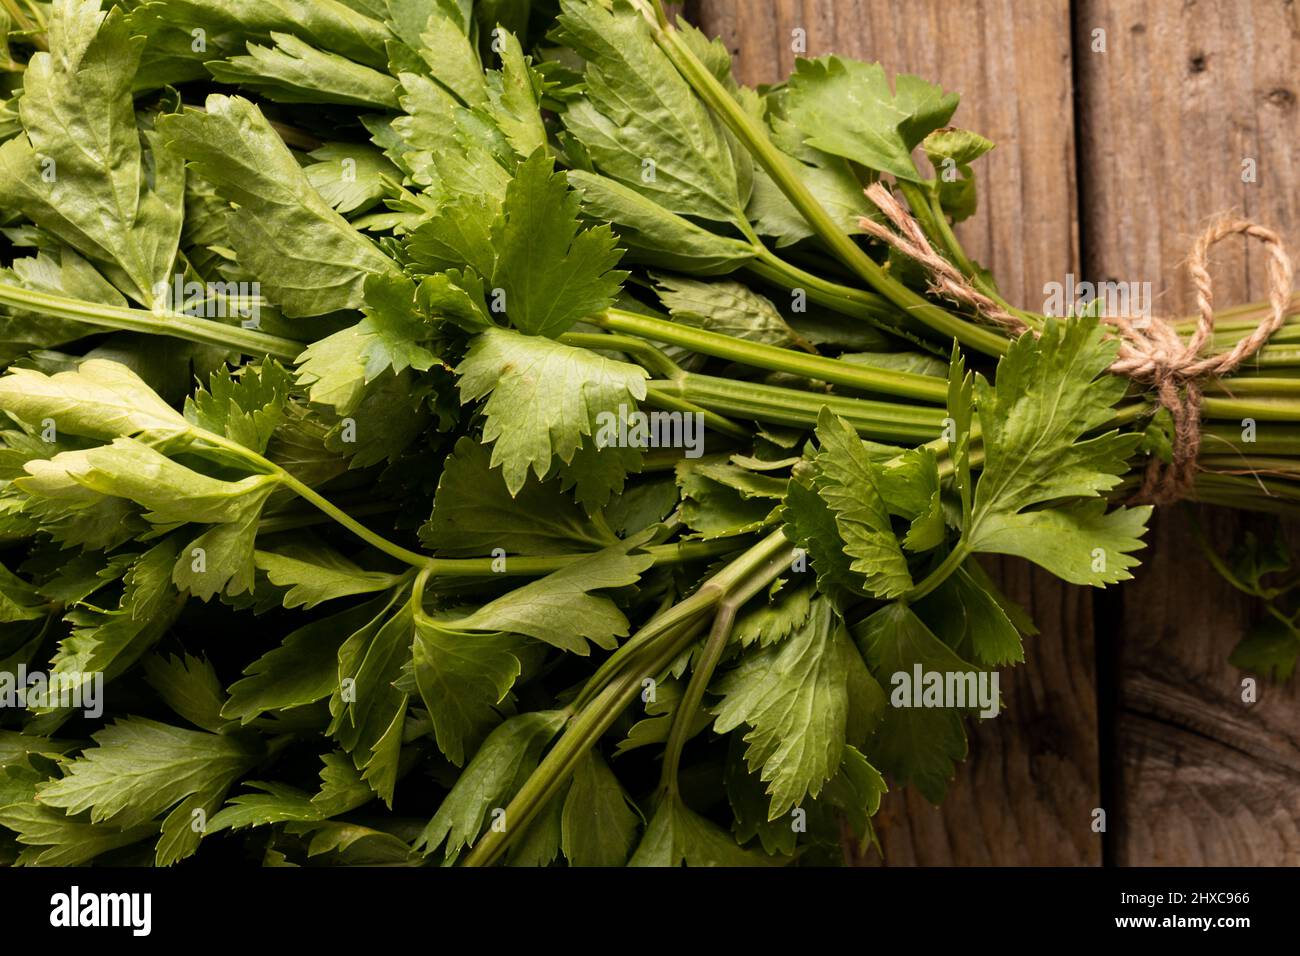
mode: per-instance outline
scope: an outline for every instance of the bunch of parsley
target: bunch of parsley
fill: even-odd
[[[993,144],[949,124],[958,97],[919,79],[836,57],[802,61],[786,83],[760,93],[735,82],[726,50],[644,0],[310,0],[3,1],[0,192],[7,265],[1,270],[0,485],[0,673],[40,671],[91,696],[103,681],[102,715],[49,695],[0,710],[0,858],[29,865],[234,859],[270,864],[735,865],[838,861],[866,850],[887,779],[939,801],[965,752],[969,707],[891,707],[894,674],[989,672],[1021,661],[1032,624],[987,578],[979,555],[1018,554],[1072,583],[1101,586],[1128,578],[1150,509],[1108,506],[1158,439],[1109,367],[1116,349],[1093,318],[1060,322],[1021,312],[1033,332],[1013,341],[930,292],[914,263],[860,237],[867,183],[892,179],[933,241],[990,296],[997,287],[958,247],[950,226],[975,210],[974,161]],[[603,422],[620,435],[646,410],[702,422],[705,454],[600,439]]]

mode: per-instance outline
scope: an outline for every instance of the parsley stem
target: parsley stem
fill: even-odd
[[[623,332],[751,366],[778,371],[866,391],[942,404],[946,401],[947,385],[943,379],[909,372],[883,370],[726,335],[678,323],[611,308],[593,318],[595,324],[615,332]]]
[[[1203,419],[1238,421],[1249,418],[1265,421],[1300,422],[1300,401],[1293,393],[1289,396],[1277,394],[1265,396],[1257,394],[1254,398],[1218,397],[1205,397],[1202,402],[1201,411]],[[1236,381],[1227,383],[1227,389],[1235,390]]]
[[[15,0],[3,0],[3,7],[13,21],[18,30],[27,34],[26,38],[38,51],[49,51],[48,42],[44,34],[44,27],[39,28],[33,24]]]
[[[283,468],[243,445],[211,432],[196,428],[195,436],[204,443],[216,447],[251,466],[257,472],[273,476],[286,487],[362,540],[395,559],[437,577],[543,576],[588,557],[594,552],[575,554],[507,557],[503,571],[497,558],[437,558],[407,549],[374,532]],[[717,557],[733,552],[736,548],[734,541],[723,540],[686,542],[647,546],[644,551],[652,556],[655,566],[676,564]]]
[[[711,607],[714,600],[713,588],[701,588],[689,597],[656,615],[634,636],[617,649],[590,677],[573,703],[574,708],[582,708],[598,697],[613,676],[621,671],[632,668],[640,670],[644,674],[656,670],[645,662],[657,658],[658,644],[685,627],[694,627]]]
[[[642,687],[643,673],[628,669],[619,673],[601,690],[597,696],[570,719],[561,736],[506,807],[506,819],[512,822],[506,830],[490,828],[465,858],[463,865],[470,867],[489,867],[501,857],[517,833],[522,833],[540,810],[570,776],[579,761],[600,738],[623,710],[635,700]],[[674,639],[663,647],[653,663],[659,668],[666,667],[685,644],[698,634],[699,626],[682,625],[676,632],[665,636]]]
[[[666,793],[678,795],[678,769],[684,748],[691,734],[691,728],[713,674],[731,637],[736,616],[741,607],[790,566],[789,555],[778,552],[771,557],[767,565],[745,579],[729,594],[719,602],[711,631],[693,668],[690,681],[676,708],[663,757],[660,787]]]
[[[743,441],[751,440],[753,436],[749,430],[725,417],[658,388],[647,388],[646,403],[666,410],[700,415],[705,425],[721,433]]]
[[[850,422],[862,437],[881,442],[926,442],[941,434],[944,410],[934,407],[891,403],[735,380],[687,372],[679,381],[652,380],[649,385],[725,415],[783,425],[814,427],[821,409],[827,407]]]
[[[725,599],[719,605],[715,614],[712,627],[692,670],[691,678],[683,695],[675,709],[662,761],[659,787],[661,791],[676,796],[678,792],[678,773],[681,757],[691,733],[691,728],[715,669],[731,636],[737,611],[736,603]]]
[[[147,310],[106,305],[32,290],[7,283],[0,283],[0,304],[102,328],[158,335],[222,347],[256,357],[265,355],[294,360],[305,347],[304,343],[254,330],[172,312],[156,313]]]
[[[919,344],[931,344],[920,335],[927,330],[888,299],[876,293],[839,284],[807,271],[779,256],[756,240],[754,244],[755,258],[744,265],[746,269],[758,276],[793,293],[802,292],[812,301],[845,315],[864,320],[887,334],[901,337]]]
[[[893,323],[884,321],[904,316],[884,297],[872,292],[839,284],[807,271],[779,256],[762,243],[754,243],[756,261],[744,267],[769,279],[778,279],[786,288],[806,290],[810,299],[833,308],[841,307],[847,310],[845,314],[880,321],[892,329]]]
[[[1230,396],[1245,395],[1300,395],[1300,378],[1234,376],[1229,379],[1217,379],[1207,382],[1203,387],[1203,391],[1208,394],[1221,394]]]
[[[747,271],[773,285],[792,292],[800,290],[805,292],[809,301],[842,315],[865,321],[885,333],[903,338],[921,347],[938,352],[934,344],[920,335],[918,330],[924,331],[924,326],[908,321],[908,317],[885,298],[874,293],[837,284],[813,275],[778,257],[765,247],[756,247],[756,258],[746,263],[744,267]]]
[[[1255,437],[1255,441],[1249,444],[1250,453],[1254,455],[1276,455],[1300,458],[1300,429],[1281,425],[1270,425],[1266,428],[1260,429]],[[1202,424],[1202,453],[1208,455],[1237,453],[1243,444],[1242,427],[1238,424],[1209,423]]]
[[[379,550],[407,564],[423,569],[432,562],[430,557],[403,547],[377,534],[281,467],[267,461],[272,467],[277,478],[287,487],[367,543]]]
[[[290,511],[283,511],[263,516],[258,522],[257,528],[258,534],[272,534],[320,524],[331,518],[314,508],[310,510],[297,509]],[[381,514],[399,510],[399,506],[396,502],[380,501],[367,501],[346,505],[346,511],[355,516]]]
[[[426,619],[423,602],[425,589],[432,572],[431,566],[425,565],[416,576],[408,600],[408,605],[414,622],[418,623],[422,620]]]
[[[925,578],[902,596],[901,601],[905,603],[911,603],[924,597],[942,584],[951,574],[955,572],[970,554],[970,547],[965,543],[970,533],[968,529],[962,539],[958,541],[942,562]]]
[[[375,533],[278,464],[237,442],[215,433],[196,428],[194,434],[199,441],[213,446],[246,463],[258,472],[272,476],[284,486],[363,540],[384,553],[414,567],[424,569],[433,559],[429,556],[407,549]]]
[[[492,558],[425,558],[421,565],[429,567],[436,577],[542,576],[589,557],[596,552],[560,555],[510,556],[504,559],[505,570],[495,571],[493,565],[501,566],[500,560]],[[654,566],[664,566],[714,558],[736,551],[736,542],[723,539],[711,541],[691,541],[648,546],[641,550],[653,557]]]
[[[774,557],[791,546],[780,529],[767,536],[703,584],[699,590],[649,623],[643,631],[660,624],[653,643],[653,655],[634,656],[605,682],[598,692],[579,698],[586,703],[572,705],[576,710],[561,736],[506,807],[506,817],[511,825],[505,830],[489,829],[465,859],[465,866],[487,866],[499,859],[515,836],[524,832],[534,817],[570,775],[579,761],[641,691],[643,678],[655,676],[695,639],[700,629],[699,617],[750,580],[754,573],[769,566]],[[634,645],[635,639],[624,645],[614,656]]]
[[[389,556],[437,577],[491,577],[495,575],[520,576],[543,576],[590,556],[582,553],[577,554],[507,557],[503,571],[497,558],[468,558],[458,559],[436,558],[410,550],[388,540],[367,527],[281,467],[238,445],[205,432],[203,437],[273,475],[292,491],[364,541]],[[645,552],[652,555],[656,566],[675,564],[720,556],[735,550],[734,542],[721,541],[681,542],[646,547]]]
[[[649,342],[632,336],[613,333],[578,333],[569,332],[558,337],[561,343],[601,351],[616,351],[625,353],[634,357],[651,372],[670,378],[675,377],[683,372],[680,366],[659,349]]]
[[[1209,472],[1234,473],[1255,473],[1281,475],[1300,479],[1300,460],[1277,456],[1211,454],[1198,456],[1198,465]]]

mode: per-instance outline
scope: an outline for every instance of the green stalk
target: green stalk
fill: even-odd
[[[146,310],[104,305],[27,289],[7,283],[0,283],[0,304],[102,328],[164,336],[221,347],[256,357],[266,355],[289,360],[295,360],[305,347],[304,343],[244,328],[170,312],[160,315]]]
[[[1300,422],[1300,399],[1279,395],[1271,395],[1248,398],[1232,398],[1206,397],[1202,400],[1201,411],[1202,418],[1208,420],[1241,420],[1247,418],[1265,421]],[[1232,388],[1231,382],[1227,387]]]
[[[1300,396],[1300,379],[1271,377],[1234,376],[1227,379],[1215,379],[1205,384],[1204,391],[1210,395],[1219,394],[1231,396],[1244,395],[1283,396]]]
[[[789,556],[778,552],[772,556],[767,565],[752,575],[719,603],[712,628],[702,651],[693,668],[690,681],[676,708],[666,745],[662,764],[660,789],[668,794],[677,795],[679,765],[690,730],[716,668],[730,639],[736,616],[741,607],[789,567]]]
[[[851,318],[863,320],[887,334],[902,337],[910,341],[930,343],[920,335],[927,329],[923,324],[913,321],[888,300],[874,293],[838,284],[808,272],[780,257],[759,242],[754,245],[755,258],[746,263],[744,269],[773,285],[789,291],[802,290],[809,301]]]
[[[504,569],[498,570],[502,562],[495,558],[462,558],[456,559],[426,558],[420,567],[428,567],[435,577],[538,577],[546,575],[592,556],[596,552],[571,554],[530,556],[510,556],[504,559]],[[691,541],[648,546],[641,550],[652,557],[654,567],[674,565],[720,557],[736,550],[736,543],[723,540]]]
[[[1215,310],[1215,327],[1217,332],[1230,331],[1250,332],[1258,325],[1259,321],[1271,312],[1271,305],[1266,302],[1253,302]],[[1293,292],[1290,299],[1287,321],[1288,325],[1297,324],[1300,320],[1300,292]],[[1174,323],[1182,335],[1191,332],[1198,323],[1198,317],[1186,317]]]
[[[959,568],[971,552],[967,542],[972,532],[968,529],[941,563],[924,579],[903,595],[901,600],[906,603],[912,603],[926,596],[939,586],[953,573]]]
[[[687,373],[680,381],[651,380],[648,384],[649,389],[663,391],[728,416],[778,424],[811,428],[815,426],[820,410],[824,406],[849,421],[864,438],[887,443],[900,442],[920,443],[930,441],[941,432],[945,411],[940,408],[889,403],[793,389],[691,373]]]
[[[743,364],[892,396],[942,404],[946,401],[947,387],[945,381],[936,377],[901,371],[889,371],[851,364],[843,361],[725,335],[686,325],[616,309],[609,309],[593,319],[595,324],[615,332],[627,333]]]
[[[35,48],[41,51],[49,51],[48,42],[44,34],[44,27],[38,27],[31,22],[15,0],[3,0],[3,8],[9,15],[15,26],[22,32]]]
[[[463,861],[466,867],[487,867],[498,861],[518,833],[522,833],[540,810],[570,776],[581,759],[608,729],[620,713],[635,700],[641,689],[641,675],[626,670],[610,682],[589,705],[570,719],[560,738],[507,806],[506,817],[511,822],[508,830],[489,830]],[[656,662],[661,670],[699,633],[697,629],[682,631],[673,643],[666,645]]]
[[[1300,478],[1300,460],[1292,458],[1249,455],[1229,455],[1214,454],[1198,456],[1197,464],[1209,472],[1228,473],[1238,471],[1245,473],[1286,475]]]
[[[1246,447],[1252,455],[1276,455],[1300,458],[1300,426],[1272,425],[1258,430],[1254,442],[1243,442],[1241,425],[1230,425],[1207,421],[1201,428],[1201,453],[1205,455],[1238,453]]]
[[[269,462],[274,474],[286,486],[365,542],[398,560],[416,567],[423,568],[430,562],[429,556],[415,552],[394,543],[374,532],[342,510],[338,508],[310,487],[279,466]]]
[[[436,558],[410,550],[390,541],[368,528],[280,466],[236,442],[206,431],[195,429],[196,438],[219,449],[244,462],[259,473],[271,476],[362,540],[399,561],[440,577],[490,577],[497,574],[508,576],[539,576],[547,574],[590,556],[586,554],[507,557],[504,570],[497,571],[501,563],[495,558],[448,559]],[[655,565],[666,565],[716,557],[735,550],[734,542],[720,541],[682,542],[647,547],[645,551],[653,556]]]
[[[648,342],[631,336],[608,333],[566,333],[559,338],[562,343],[599,351],[611,350],[620,351],[632,356],[649,370],[672,379],[687,374],[665,354]],[[714,430],[745,442],[753,437],[750,431],[722,416],[676,397],[658,391],[647,394],[646,402],[664,409],[702,415],[705,424]]]
[[[714,412],[664,391],[647,389],[646,403],[661,409],[699,415],[706,426],[741,441],[750,441],[753,437],[752,432],[722,416]]]
[[[865,317],[873,316],[891,320],[888,324],[893,324],[906,314],[899,312],[887,299],[873,292],[840,284],[808,271],[776,254],[756,238],[753,243],[756,262],[745,267],[774,280],[791,289],[804,289],[814,302],[824,301],[828,304],[835,301],[858,310],[856,314]]]
[[[600,351],[611,351],[622,352],[633,357],[650,371],[667,378],[675,378],[684,371],[668,356],[649,342],[627,335],[608,333],[578,333],[568,332],[559,337],[559,342],[577,347]]]
[[[587,703],[571,705],[578,709],[559,739],[506,808],[507,831],[488,830],[466,858],[466,866],[488,866],[500,858],[516,834],[523,833],[536,814],[568,778],[577,763],[641,691],[641,680],[659,672],[696,637],[698,618],[749,580],[758,570],[769,565],[775,555],[790,547],[782,531],[775,531],[702,585],[698,591],[660,617],[675,615],[673,628],[659,632],[652,656],[635,658],[611,677],[597,693],[583,696]]]
[[[429,556],[412,551],[386,539],[361,523],[279,465],[239,443],[205,430],[195,429],[194,434],[197,440],[210,445],[245,463],[257,472],[274,477],[277,481],[368,544],[380,551],[406,564],[422,569],[432,560]]]
[[[1231,475],[1200,472],[1196,477],[1193,499],[1204,503],[1264,512],[1291,517],[1300,516],[1300,487],[1283,482],[1269,480],[1256,475]]]

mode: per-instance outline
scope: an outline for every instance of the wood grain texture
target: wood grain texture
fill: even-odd
[[[1079,0],[1074,13],[1078,64],[1082,227],[1086,278],[1147,281],[1164,290],[1157,311],[1189,312],[1193,303],[1181,264],[1206,219],[1226,210],[1243,213],[1281,232],[1292,251],[1300,249],[1300,195],[1295,186],[1300,169],[1296,75],[1300,59],[1300,14],[1288,0],[1247,0],[1153,4],[1132,0]],[[1115,862],[1122,864],[1300,864],[1300,697],[1295,686],[1261,685],[1260,703],[1242,703],[1239,672],[1227,663],[1228,654],[1250,623],[1252,608],[1205,565],[1180,513],[1160,515],[1146,563],[1135,582],[1123,588],[1116,782],[1110,817]],[[1213,252],[1216,301],[1224,305],[1264,298],[1265,258],[1243,240],[1228,240]],[[1222,551],[1240,531],[1243,518],[1203,508],[1203,522]],[[1243,161],[1255,161],[1258,182],[1242,182]],[[1091,51],[1096,29],[1105,31],[1106,52]]]
[[[999,146],[977,165],[981,194],[979,213],[958,229],[967,252],[992,270],[1009,300],[1040,308],[1045,284],[1078,269],[1069,8],[1064,0],[952,2],[948,0],[913,0],[903,9],[887,0],[843,2],[803,0],[703,1],[688,5],[688,13],[708,34],[721,36],[736,58],[738,76],[749,85],[780,80],[793,68],[795,28],[803,29],[808,56],[834,52],[882,62],[890,73],[913,72],[964,95],[954,121],[992,138]],[[1101,861],[1101,841],[1088,826],[1100,795],[1091,597],[1025,565],[1007,561],[996,568],[1007,593],[1027,607],[1043,632],[1028,642],[1028,663],[1003,674],[1008,711],[972,731],[972,756],[961,768],[944,805],[937,810],[913,792],[887,797],[878,822],[887,865],[1095,865]]]

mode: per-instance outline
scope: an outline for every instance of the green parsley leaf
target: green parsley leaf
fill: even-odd
[[[398,105],[396,81],[386,73],[355,63],[345,57],[322,51],[290,34],[272,32],[273,47],[251,43],[247,44],[248,54],[206,64],[215,80],[258,92],[274,101],[289,103],[335,103],[354,106],[396,109]]]
[[[992,149],[995,144],[985,138],[967,130],[946,127],[930,133],[921,144],[936,170],[940,204],[953,222],[960,222],[974,214],[977,203],[975,177],[969,164]]]
[[[645,397],[645,370],[544,338],[493,328],[476,336],[457,371],[462,402],[488,398],[483,408],[486,419],[484,441],[493,444],[492,467],[501,467],[511,495],[519,493],[530,470],[541,480],[550,473],[554,459],[569,463],[585,438],[594,436],[600,413],[618,414],[620,407],[635,409],[635,403]]]
[[[190,429],[189,423],[159,398],[151,388],[125,365],[100,359],[88,359],[75,370],[46,375],[33,369],[12,368],[0,380],[0,408],[34,426],[41,426],[48,418],[59,432],[104,439],[143,434],[162,439],[178,435]]]
[[[60,238],[103,269],[106,277],[126,296],[150,308],[154,303],[156,285],[169,282],[181,230],[185,174],[182,162],[162,147],[155,132],[138,129],[131,92],[144,40],[134,37],[120,8],[101,13],[99,1],[53,4],[48,27],[56,52],[34,53],[25,72],[19,109],[26,136],[11,137],[0,148],[0,201]]]
[[[380,151],[364,144],[333,141],[309,153],[314,162],[304,170],[312,186],[335,210],[344,215],[363,212],[374,206],[389,192],[383,180],[400,180],[401,173]]]
[[[536,767],[543,749],[563,726],[565,715],[563,711],[535,711],[510,718],[494,730],[483,743],[419,838],[416,847],[427,855],[445,844],[444,853],[447,863],[454,862],[463,848],[476,843],[490,810],[499,809],[492,823],[509,825],[509,820],[501,820],[502,809]]]
[[[491,468],[489,449],[467,437],[460,438],[440,477],[431,519],[420,528],[421,541],[440,554],[450,556],[488,556],[497,547],[507,554],[552,554],[589,552],[613,543],[611,538],[588,520],[560,490],[556,481],[541,482],[530,480],[512,497],[500,470]]]
[[[517,652],[518,638],[497,632],[471,633],[459,628],[456,620],[447,625],[442,621],[420,614],[415,617],[415,635],[413,649],[413,670],[418,689],[432,720],[439,749],[454,765],[463,766],[466,756],[501,719],[499,708],[522,671]]]
[[[335,692],[339,683],[338,660],[339,650],[347,639],[371,623],[388,602],[381,598],[304,625],[291,632],[282,643],[255,660],[244,669],[244,677],[229,687],[229,699],[222,705],[221,716],[247,724],[265,712],[286,710],[323,700]]]
[[[4,766],[0,768],[0,825],[14,832],[19,843],[26,847],[17,859],[18,865],[59,866],[76,866],[84,864],[105,853],[149,838],[157,833],[157,827],[151,823],[124,828],[86,822],[68,816],[56,809],[37,802],[35,794],[41,778],[39,774],[21,767]]]
[[[654,561],[649,555],[628,553],[645,541],[646,535],[642,534],[580,559],[521,587],[446,625],[460,631],[507,632],[534,638],[566,651],[584,656],[590,652],[589,641],[606,650],[615,648],[617,638],[628,635],[629,625],[625,616],[608,597],[591,593],[597,590],[623,587],[634,584]]]
[[[257,107],[245,99],[214,94],[207,98],[204,112],[186,112],[161,118],[158,125],[163,136],[229,201],[238,204],[229,219],[229,236],[240,261],[288,317],[311,316],[362,305],[365,277],[394,271],[396,266],[367,239],[350,226],[311,185],[306,173]]]
[[[582,210],[589,216],[613,224],[623,245],[627,247],[629,261],[695,275],[712,275],[732,272],[754,257],[756,250],[752,244],[727,236],[721,236],[669,211],[651,199],[613,179],[582,170],[570,170],[567,181],[581,196]]]
[[[142,718],[122,719],[94,735],[95,745],[67,765],[65,776],[39,788],[38,797],[42,804],[76,814],[89,809],[91,822],[108,822],[128,828],[148,822],[191,794],[223,793],[261,757],[262,749],[241,737],[186,730]]]
[[[237,380],[226,366],[214,372],[207,389],[200,389],[185,402],[185,419],[200,428],[231,439],[258,453],[264,452],[273,433],[283,419],[288,397],[290,381],[288,373],[275,360],[267,358],[259,365],[242,367]]]
[[[209,661],[186,654],[177,657],[154,655],[146,660],[144,670],[149,684],[159,695],[160,699],[176,713],[194,726],[212,733],[222,733],[227,727],[229,722],[220,715],[226,698],[214,667]]]
[[[965,758],[967,751],[966,736],[959,711],[945,708],[889,706],[867,750],[873,761],[901,782],[913,784],[931,802],[939,804],[955,771],[955,762]],[[894,602],[881,608],[856,627],[855,633],[871,671],[884,686],[900,689],[892,677],[897,674],[912,676],[917,665],[925,672],[972,672],[976,669],[959,658],[923,624],[916,614],[905,605]]]
[[[911,158],[912,150],[930,133],[946,124],[957,107],[958,97],[907,73],[896,77],[893,93],[880,63],[868,64],[831,55],[814,59],[797,59],[794,73],[789,77],[784,101],[788,118],[796,125],[809,146],[908,181],[923,181]]]
[[[741,848],[729,834],[687,807],[676,796],[667,796],[660,801],[630,862],[630,866],[655,867],[737,867],[782,865],[785,861],[764,856],[758,852]]]
[[[824,408],[820,414],[816,433],[822,447],[815,460],[819,471],[814,481],[815,489],[831,510],[846,553],[852,560],[849,570],[864,577],[866,589],[874,595],[887,598],[900,595],[912,586],[912,578],[898,540],[893,532],[888,511],[881,493],[881,467],[870,458],[860,438],[848,422]]]
[[[498,28],[496,38],[500,47],[501,71],[488,73],[487,91],[490,102],[490,113],[520,159],[525,159],[547,144],[547,135],[540,113],[538,100],[542,85],[542,80],[525,55],[516,36],[508,30]]]
[[[562,814],[562,843],[564,855],[573,866],[621,866],[626,863],[636,840],[639,818],[617,778],[597,752],[591,751],[580,760],[574,772],[572,783],[564,800]]]
[[[519,166],[506,191],[505,200],[491,230],[491,243],[496,255],[491,282],[504,295],[505,313],[515,328],[533,335],[559,336],[579,320],[606,309],[612,302],[626,273],[611,270],[620,257],[612,231],[605,225],[579,231],[577,195],[568,189],[563,173],[553,173],[551,158],[541,148]]]
[[[311,608],[322,602],[338,598],[387,590],[399,584],[399,575],[364,570],[337,552],[321,546],[317,541],[299,545],[286,545],[275,551],[255,551],[253,557],[254,565],[266,574],[272,585],[288,588],[282,602],[286,608]]]
[[[586,60],[585,96],[570,103],[563,117],[566,128],[583,144],[600,172],[640,193],[670,212],[722,222],[738,223],[742,218],[737,174],[727,143],[716,123],[663,52],[656,45],[643,18],[624,0],[616,0],[611,9],[594,0],[562,0],[559,20],[565,41]]]
[[[785,347],[800,344],[801,340],[785,321],[770,300],[737,282],[727,281],[702,282],[679,277],[656,275],[657,292],[662,303],[670,312],[674,321],[746,340]]]
[[[742,724],[748,725],[746,759],[751,770],[759,770],[771,796],[769,820],[783,816],[807,795],[815,798],[838,767],[845,742],[849,705],[846,677],[849,656],[858,657],[847,630],[828,600],[820,597],[813,602],[809,618],[786,639],[772,647],[744,656],[714,689],[724,699],[716,709],[715,732],[726,733]]]
[[[331,722],[327,731],[352,758],[362,777],[390,807],[399,767],[401,735],[408,704],[408,695],[394,687],[409,656],[414,625],[411,609],[403,603],[390,615],[391,607],[405,596],[402,589],[392,593],[378,614],[347,638],[338,651],[338,679],[330,700]]]
[[[1102,499],[1033,510],[1028,509],[1067,497],[1093,497],[1117,486],[1141,437],[1112,430],[1092,438],[1083,437],[1110,422],[1113,408],[1128,388],[1124,378],[1107,374],[1118,344],[1108,339],[1095,318],[1061,322],[1049,320],[1038,340],[1028,334],[1016,341],[1000,363],[995,387],[979,377],[974,388],[986,454],[967,535],[972,550],[1019,555],[1040,564],[1069,582],[1101,586],[1132,577],[1127,569],[1138,562],[1129,554],[1139,548],[1151,507],[1118,508],[1108,512]]]
[[[66,621],[73,626],[71,633],[60,642],[59,649],[52,662],[52,672],[66,679],[79,675],[84,682],[99,672],[109,681],[123,672],[161,639],[181,612],[181,602],[171,579],[177,548],[174,539],[165,539],[134,560],[124,574],[122,593],[115,608],[99,609],[88,603],[76,605],[66,614]]]

